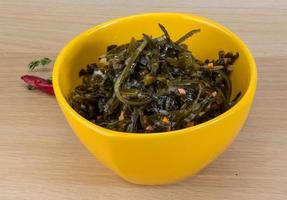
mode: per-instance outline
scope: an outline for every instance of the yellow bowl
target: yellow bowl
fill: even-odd
[[[56,60],[53,73],[53,84],[57,100],[66,118],[73,130],[81,141],[94,156],[102,163],[124,179],[132,183],[150,185],[166,184],[181,180],[195,174],[221,154],[234,139],[240,130],[246,119],[255,94],[257,78],[256,65],[250,52],[244,43],[232,32],[220,25],[205,18],[188,14],[172,13],[149,13],[120,18],[98,25],[82,33],[65,46]],[[219,50],[239,52],[240,56],[235,65],[231,79],[233,86],[232,96],[241,91],[244,95],[237,104],[225,113],[211,120],[196,126],[175,131],[151,134],[134,134],[114,131],[95,125],[82,117],[72,109],[66,100],[72,89],[81,82],[77,73],[89,63],[97,62],[97,58],[105,52],[107,46],[111,44],[120,44],[129,42],[131,37],[141,38],[142,33],[157,36],[162,34],[158,27],[158,23],[164,24],[174,41],[190,30],[200,28],[201,32],[187,42],[194,55],[200,59],[211,58],[216,58]]]

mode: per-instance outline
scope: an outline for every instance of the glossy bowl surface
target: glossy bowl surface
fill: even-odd
[[[63,48],[56,61],[53,72],[53,84],[57,100],[66,118],[76,135],[92,154],[102,163],[127,181],[138,184],[154,185],[171,183],[192,176],[207,165],[223,152],[234,139],[239,132],[246,119],[255,94],[257,78],[256,65],[250,52],[244,43],[233,33],[224,27],[208,19],[190,14],[174,13],[148,13],[119,18],[96,26],[80,34]],[[121,44],[129,42],[131,37],[141,38],[142,33],[146,33],[155,37],[162,34],[157,23],[163,24],[169,32],[172,39],[176,40],[189,30],[200,28],[202,32],[195,35],[186,42],[194,55],[200,59],[211,58],[217,58],[217,54],[220,49],[227,51],[239,52],[240,56],[235,65],[231,78],[233,86],[232,96],[241,91],[244,95],[237,104],[225,113],[211,120],[196,126],[175,131],[150,134],[136,134],[112,131],[96,125],[83,118],[71,108],[66,99],[73,88],[81,83],[77,73],[89,63],[97,62],[97,58],[105,52],[107,46],[111,44]]]

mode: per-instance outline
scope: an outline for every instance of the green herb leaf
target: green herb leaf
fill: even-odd
[[[36,88],[31,85],[27,85],[27,89],[30,90],[35,90]]]
[[[40,60],[42,66],[49,64],[51,61],[52,60],[48,58],[44,58]]]
[[[47,58],[43,58],[41,59],[32,61],[28,64],[28,68],[31,72],[32,71],[37,67],[41,65],[42,66],[44,66],[50,63],[51,61],[51,59]]]
[[[49,83],[52,83],[52,76],[51,76],[46,79]]]
[[[34,60],[36,61],[31,61],[28,65],[28,69],[32,71],[33,69],[34,71],[34,68],[40,65],[40,61],[38,60]]]

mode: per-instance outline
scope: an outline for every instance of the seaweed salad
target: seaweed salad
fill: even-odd
[[[137,133],[142,133],[163,132],[180,129],[196,125],[211,119],[223,113],[235,104],[241,96],[239,92],[232,101],[231,96],[232,87],[230,79],[230,75],[233,69],[233,64],[239,56],[239,53],[219,51],[217,60],[206,60],[202,61],[195,58],[184,42],[192,36],[199,33],[200,29],[192,30],[181,37],[176,41],[172,41],[169,34],[163,25],[159,24],[159,28],[164,32],[162,36],[155,38],[144,33],[141,40],[137,40],[132,37],[129,43],[120,45],[111,45],[107,47],[106,54],[100,56],[98,64],[94,63],[86,65],[86,68],[79,71],[79,75],[83,82],[73,90],[69,96],[68,100],[73,109],[85,118],[94,123],[100,126],[117,131]]]

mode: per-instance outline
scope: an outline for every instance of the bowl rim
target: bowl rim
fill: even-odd
[[[144,13],[132,15],[127,16],[114,19],[108,21],[95,26],[79,34],[64,46],[58,55],[54,65],[53,72],[53,86],[58,104],[66,110],[71,115],[86,126],[96,131],[94,132],[100,134],[107,136],[128,137],[158,137],[175,135],[182,134],[192,134],[192,132],[215,123],[227,117],[246,105],[253,97],[255,93],[257,82],[257,73],[256,64],[254,59],[250,51],[243,41],[234,33],[227,28],[222,25],[207,18],[200,16],[188,13],[166,12],[153,12],[149,13]],[[232,107],[228,110],[216,117],[212,119],[202,123],[194,126],[172,131],[163,132],[141,133],[135,133],[116,131],[102,127],[89,121],[76,112],[69,104],[63,94],[60,87],[59,80],[59,74],[61,67],[61,63],[67,53],[67,50],[71,48],[78,40],[88,34],[88,35],[96,30],[113,24],[122,21],[129,20],[136,17],[142,17],[151,16],[153,15],[160,15],[165,16],[165,15],[188,18],[192,19],[216,28],[230,36],[243,50],[246,53],[247,59],[250,64],[250,81],[248,87],[246,91],[239,101]]]

